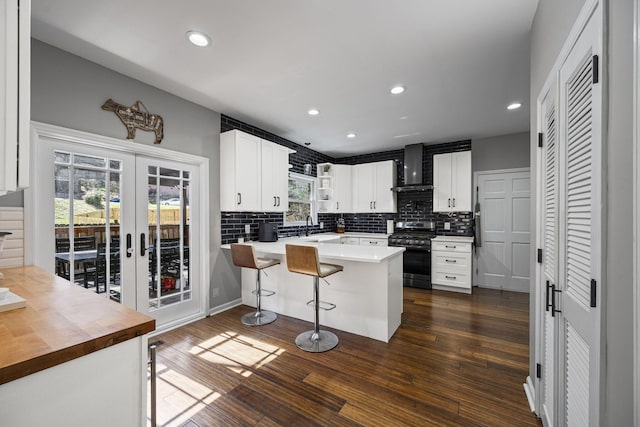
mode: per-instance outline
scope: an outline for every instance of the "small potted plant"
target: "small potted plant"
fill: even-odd
[[[324,164],[322,168],[323,172],[323,175],[328,175],[331,168],[331,165],[329,164]]]

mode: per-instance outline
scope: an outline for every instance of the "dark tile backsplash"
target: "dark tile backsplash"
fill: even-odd
[[[473,213],[440,214],[432,212],[432,190],[421,192],[410,192],[398,193],[397,198],[398,212],[386,214],[363,213],[355,214],[318,214],[318,222],[323,222],[325,227],[321,230],[318,225],[310,226],[310,234],[335,230],[337,217],[343,215],[347,232],[361,232],[386,233],[386,220],[403,221],[435,221],[437,234],[459,235],[468,236],[473,235]],[[237,129],[295,150],[297,152],[289,156],[289,162],[293,167],[291,171],[303,174],[305,164],[313,164],[312,175],[316,176],[316,164],[327,162],[350,165],[389,160],[395,160],[397,169],[397,185],[404,184],[403,169],[404,149],[394,150],[340,158],[333,158],[230,117],[221,115],[221,132]],[[236,242],[238,237],[244,236],[244,224],[251,224],[251,239],[256,240],[258,236],[258,224],[262,222],[277,222],[280,235],[293,235],[300,231],[300,227],[283,227],[283,213],[242,212],[222,212],[222,244]],[[465,140],[448,143],[423,146],[423,178],[425,184],[433,184],[433,155],[461,151],[471,150],[471,140]],[[450,222],[451,230],[444,230],[444,222]]]

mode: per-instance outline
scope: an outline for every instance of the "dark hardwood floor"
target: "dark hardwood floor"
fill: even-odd
[[[250,327],[240,324],[240,316],[251,309],[243,305],[156,337],[166,343],[158,349],[158,421],[160,425],[202,426],[404,426],[450,425],[455,426],[514,426],[541,425],[530,411],[522,385],[528,373],[528,295],[475,288],[473,295],[405,288],[402,324],[388,344],[339,331],[340,344],[334,350],[319,354],[305,353],[295,346],[294,339],[297,334],[312,327],[310,323],[282,316],[270,325]]]

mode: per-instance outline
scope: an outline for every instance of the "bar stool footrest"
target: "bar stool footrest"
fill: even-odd
[[[268,297],[273,295],[277,292],[264,289],[259,290],[259,295],[262,297]],[[258,291],[256,290],[252,290],[251,293],[255,295],[257,295],[258,293]]]
[[[328,311],[332,310],[336,308],[336,304],[331,303],[322,301],[319,301],[319,309],[323,310]],[[315,302],[314,300],[311,300],[306,303],[307,307],[308,306],[314,307]]]

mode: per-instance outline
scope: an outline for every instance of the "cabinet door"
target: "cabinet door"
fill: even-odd
[[[465,151],[463,152],[456,152],[451,154],[452,157],[451,162],[452,169],[451,186],[451,204],[453,212],[470,212],[472,209],[472,180],[471,151]]]
[[[272,161],[273,169],[273,184],[274,194],[276,198],[276,204],[277,212],[285,212],[289,210],[288,197],[288,182],[289,150],[285,147],[281,146],[277,144],[273,144],[273,152]]]
[[[451,210],[451,191],[452,161],[452,157],[450,153],[447,154],[433,155],[433,212],[447,212]]]
[[[360,164],[354,166],[353,173],[353,190],[354,212],[373,212],[374,191],[374,187],[373,183],[374,179],[374,164]]]
[[[235,154],[235,166],[236,196],[238,196],[237,206],[237,210],[242,211],[253,211],[261,209],[260,185],[261,168],[260,159],[260,139],[243,133],[238,132],[236,139]]]
[[[391,191],[391,187],[395,186],[396,169],[394,161],[386,161],[382,162],[374,163],[375,169],[375,188],[374,203],[373,207],[375,212],[396,212],[396,193]]]
[[[334,173],[333,186],[333,190],[334,202],[333,206],[335,212],[344,213],[352,211],[352,167],[348,165],[334,165],[332,168]]]
[[[275,169],[274,160],[275,148],[273,144],[268,141],[262,140],[260,145],[261,147],[261,152],[260,156],[261,160],[261,181],[260,185],[261,191],[261,210],[272,212],[277,210],[277,200],[274,179]]]

